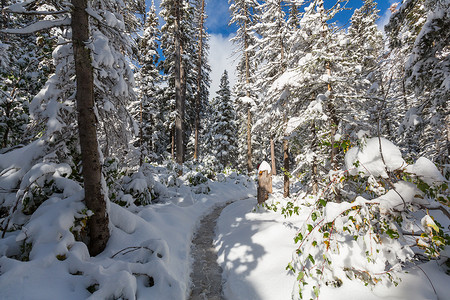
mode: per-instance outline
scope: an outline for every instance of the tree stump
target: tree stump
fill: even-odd
[[[257,198],[258,204],[260,204],[264,202],[268,199],[268,194],[273,192],[272,191],[272,179],[271,175],[268,170],[263,170],[265,171],[260,171],[258,174],[258,179]]]

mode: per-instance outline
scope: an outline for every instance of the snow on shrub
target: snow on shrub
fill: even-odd
[[[321,284],[340,286],[345,278],[361,280],[366,285],[374,285],[381,282],[391,282],[397,285],[399,281],[397,275],[408,262],[413,262],[418,255],[426,256],[430,259],[449,259],[441,255],[450,242],[449,236],[445,234],[441,225],[427,211],[440,209],[448,217],[448,210],[435,200],[440,197],[448,202],[448,183],[433,163],[425,158],[419,158],[413,165],[406,165],[397,146],[382,138],[370,138],[363,146],[351,148],[345,155],[346,170],[330,171],[328,187],[318,195],[306,195],[305,202],[306,206],[299,206],[291,202],[280,211],[286,216],[299,213],[299,210],[309,210],[309,216],[294,239],[298,246],[296,253],[286,269],[297,274],[298,288],[296,295],[301,298],[318,298]],[[337,190],[345,201],[338,203],[329,201]]]

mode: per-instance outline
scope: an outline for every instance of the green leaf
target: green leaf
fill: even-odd
[[[291,271],[294,273],[295,273],[295,270],[291,263],[290,263],[286,266],[286,270]]]
[[[294,239],[295,243],[299,243],[298,242],[303,240],[303,236],[300,232]]]
[[[315,261],[311,254],[310,255],[309,253],[308,258],[312,263],[313,264],[315,264]]]
[[[308,224],[307,227],[309,232],[311,232],[313,230],[313,226],[310,224]]]
[[[316,221],[317,217],[317,213],[315,212],[313,212],[311,216],[312,220],[315,221]]]
[[[306,274],[302,271],[301,273],[300,271],[297,277],[297,281],[299,281],[303,280],[303,279],[305,275]]]
[[[314,286],[313,289],[314,293],[316,297],[317,298],[319,294],[319,290],[317,286]]]
[[[325,207],[327,202],[325,202],[327,201],[323,199],[319,199],[318,201],[320,205],[323,205],[321,206]]]

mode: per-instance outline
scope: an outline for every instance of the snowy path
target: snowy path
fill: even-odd
[[[223,299],[222,292],[222,269],[217,262],[217,254],[214,248],[213,243],[215,235],[215,229],[217,220],[224,208],[233,202],[228,202],[223,205],[217,207],[200,221],[200,225],[192,241],[192,251],[193,263],[191,276],[192,284],[192,290],[189,299],[192,300],[201,300],[205,299],[212,300],[216,300]]]

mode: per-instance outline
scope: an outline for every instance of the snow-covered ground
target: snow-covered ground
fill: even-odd
[[[309,212],[307,208],[303,208],[305,213],[301,213],[297,216],[285,218],[278,212],[256,207],[256,198],[236,202],[224,209],[219,219],[216,234],[216,247],[223,270],[225,299],[234,300],[290,300],[296,283],[296,276],[287,272],[286,267],[297,248],[294,242],[293,238]],[[450,276],[434,261],[404,270],[401,276],[402,280],[396,288],[392,283],[379,284],[372,289],[366,286],[360,281],[343,278],[343,284],[338,288],[323,286],[320,291],[319,299],[331,299],[335,300],[362,299],[366,300],[385,299],[408,299],[412,300],[429,299],[449,299],[450,291]],[[282,192],[282,177],[274,177],[274,192],[269,198],[269,203],[276,202],[284,203]],[[437,296],[433,290],[436,289]]]
[[[223,288],[226,299],[233,300],[291,300],[297,277],[285,270],[297,247],[292,239],[303,223],[309,211],[307,207],[303,205],[299,215],[285,218],[279,213],[256,206],[254,181],[245,176],[231,174],[218,176],[219,181],[208,181],[209,194],[198,193],[197,187],[190,187],[186,178],[178,179],[177,183],[168,189],[162,202],[142,207],[135,206],[127,209],[111,202],[110,208],[111,230],[112,234],[105,251],[96,257],[90,258],[86,247],[82,242],[75,241],[71,232],[76,212],[83,208],[80,191],[62,199],[57,198],[49,199],[40,206],[24,229],[7,233],[5,239],[0,239],[0,299],[135,299],[182,300],[187,298],[190,288],[191,259],[190,254],[191,240],[201,218],[217,205],[232,200],[238,200],[224,209],[217,223],[215,246],[218,252],[218,261],[223,267]],[[425,264],[405,270],[401,276],[402,281],[396,288],[392,284],[382,283],[371,289],[356,280],[343,279],[343,285],[338,288],[322,286],[319,299],[448,299],[450,292],[449,277],[435,261]],[[274,192],[267,201],[285,203],[282,194],[282,176],[274,177]],[[22,253],[17,259],[8,258],[13,252]],[[14,249],[19,244],[22,249]]]
[[[72,216],[83,207],[81,203],[82,195],[78,193],[71,197],[63,199],[49,199],[41,205],[23,230],[7,233],[5,239],[0,239],[0,299],[136,299],[185,299],[189,292],[191,263],[190,256],[191,239],[201,217],[218,204],[232,200],[239,200],[254,196],[255,190],[254,182],[243,176],[233,173],[222,177],[221,182],[208,182],[209,194],[193,193],[194,188],[188,186],[187,181],[178,183],[166,192],[164,203],[154,204],[141,208],[134,206],[134,212],[112,203],[110,207],[111,237],[104,252],[93,258],[89,257],[87,247],[81,242],[75,241],[70,231],[74,221]],[[7,258],[13,252],[26,253],[18,259]],[[15,241],[23,239],[22,249],[14,249]],[[25,239],[27,234],[36,237],[31,241]],[[32,247],[28,254],[26,247]]]

